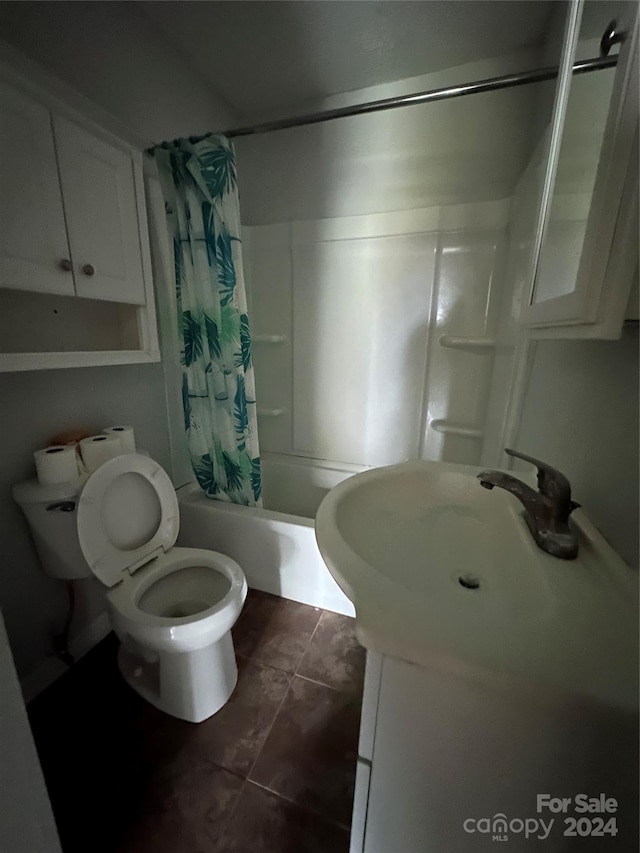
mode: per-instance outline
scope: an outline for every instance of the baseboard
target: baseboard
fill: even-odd
[[[21,687],[25,703],[30,702],[68,670],[68,666],[52,654],[43,660],[20,679]],[[69,651],[76,660],[80,659],[88,652],[110,632],[111,626],[107,613],[103,612],[70,640]]]

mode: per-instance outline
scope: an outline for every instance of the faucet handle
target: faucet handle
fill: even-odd
[[[571,504],[573,504],[572,509],[580,506],[571,501],[571,487],[567,478],[560,472],[545,462],[512,449],[505,448],[505,452],[511,456],[533,464],[537,469],[537,480],[539,492],[542,494],[555,499],[565,500]]]

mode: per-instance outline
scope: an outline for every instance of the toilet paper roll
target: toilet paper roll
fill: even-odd
[[[56,445],[37,450],[34,454],[34,458],[38,480],[41,485],[56,485],[77,480],[79,473],[75,447],[64,445]]]
[[[134,430],[131,426],[118,425],[104,428],[103,433],[116,436],[120,441],[123,454],[124,453],[136,453],[136,448]]]
[[[114,435],[99,434],[81,440],[80,445],[80,449],[84,465],[88,472],[92,473],[105,462],[121,454],[122,450],[120,440]]]

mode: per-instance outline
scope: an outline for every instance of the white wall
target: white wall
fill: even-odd
[[[128,3],[0,3],[0,30],[11,44],[3,50],[3,58],[21,70],[27,70],[41,84],[45,81],[56,93],[131,141],[139,140],[139,144],[226,127],[237,120],[230,108],[194,73],[176,50]],[[0,601],[17,666],[22,676],[40,668],[51,649],[51,638],[63,625],[66,601],[63,585],[42,575],[25,521],[9,495],[13,483],[34,476],[31,454],[59,430],[75,426],[96,430],[109,423],[126,422],[135,425],[139,445],[170,470],[170,455],[163,365],[154,364],[48,371],[0,375],[4,449],[0,463]],[[71,632],[77,637],[102,610],[101,591],[93,580],[80,583],[79,613]]]
[[[583,507],[588,516],[625,560],[634,567],[638,567],[639,471],[639,352],[637,325],[628,325],[620,341],[540,341],[536,343],[516,447],[524,452],[545,460],[565,473],[572,485],[573,496]]]
[[[59,431],[71,428],[85,428],[92,433],[111,423],[121,422],[134,424],[139,447],[147,449],[163,466],[169,466],[169,450],[162,364],[152,364],[31,372],[0,375],[0,397],[2,401],[3,451],[0,463],[0,601],[18,670],[23,673],[33,668],[49,653],[52,636],[60,631],[64,620],[66,594],[63,585],[43,576],[23,514],[11,499],[11,487],[15,483],[35,476],[32,451],[43,446]],[[80,610],[73,629],[76,634],[102,609],[99,585],[89,580],[81,591]]]
[[[252,225],[403,210],[509,198],[529,156],[536,87],[525,87],[331,121],[315,125],[235,140],[239,166],[238,174],[243,224]],[[534,53],[478,62],[419,77],[349,93],[305,106],[300,112],[344,106],[507,73],[538,64]]]
[[[32,2],[0,3],[0,30],[3,38],[54,73],[64,82],[109,112],[147,143],[224,129],[237,123],[238,118],[233,109],[189,65],[186,59],[133,4],[122,2],[59,2]]]

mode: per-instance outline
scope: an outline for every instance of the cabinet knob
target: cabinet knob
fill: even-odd
[[[72,264],[70,260],[68,259],[61,259],[59,263],[59,268],[63,271],[68,272],[72,270]]]
[[[95,271],[94,267],[90,264],[85,264],[82,268],[83,273],[88,276],[93,276],[95,272]]]

